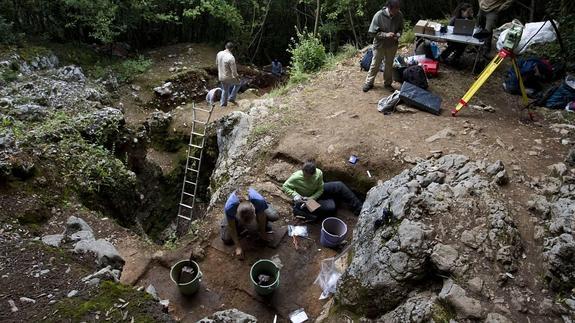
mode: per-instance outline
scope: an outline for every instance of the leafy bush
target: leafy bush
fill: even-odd
[[[122,62],[117,68],[117,73],[118,71],[120,81],[124,82],[128,82],[132,80],[135,76],[143,73],[147,71],[152,65],[152,60],[144,57],[145,56],[141,55],[136,59],[129,59]]]
[[[4,17],[0,16],[0,44],[14,44],[18,43],[21,39],[23,35],[16,33],[13,29],[13,24],[12,22],[8,22]]]
[[[319,39],[306,31],[297,34],[298,40],[293,40],[288,49],[288,52],[292,55],[291,60],[291,66],[292,70],[298,73],[306,73],[318,71],[325,63],[327,59],[327,56],[325,48]]]
[[[402,35],[400,37],[399,42],[401,46],[413,44],[415,40],[415,34],[413,30],[413,25],[407,20],[405,21],[404,22],[404,27]]]

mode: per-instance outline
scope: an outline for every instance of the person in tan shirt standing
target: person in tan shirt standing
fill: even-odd
[[[511,6],[513,0],[478,0],[479,6],[478,22],[478,26],[482,26],[487,33],[487,37],[485,44],[485,48],[487,53],[489,53],[491,49],[492,34],[493,30],[496,26],[499,14],[501,12],[505,10]]]
[[[400,10],[400,0],[389,0],[386,5],[374,15],[368,33],[373,36],[373,56],[367,77],[362,91],[367,92],[373,87],[376,76],[382,61],[385,59],[384,77],[384,87],[392,91],[392,75],[393,61],[398,48],[398,40],[403,30],[403,16]]]
[[[239,76],[237,70],[235,59],[232,53],[235,47],[232,42],[226,42],[225,49],[217,53],[216,62],[218,69],[218,78],[221,83],[222,92],[220,102],[220,106],[223,107],[227,106],[228,101],[234,103],[237,94],[241,86]]]

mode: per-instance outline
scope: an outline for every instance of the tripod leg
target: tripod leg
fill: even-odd
[[[483,71],[478,78],[472,85],[466,93],[460,100],[455,109],[452,110],[452,116],[455,116],[463,107],[467,105],[469,101],[481,87],[484,83],[490,76],[500,64],[503,60],[505,56],[497,54],[489,64]]]
[[[515,58],[512,58],[512,62],[516,76],[517,76],[520,89],[524,105],[528,105],[528,99],[524,85],[520,71]]]

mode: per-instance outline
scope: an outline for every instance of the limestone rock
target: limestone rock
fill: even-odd
[[[500,172],[504,170],[504,166],[501,160],[497,160],[497,161],[487,167],[486,171],[490,176],[494,176]]]
[[[155,134],[159,134],[163,133],[167,130],[171,123],[173,118],[171,114],[172,113],[160,111],[153,111],[148,117],[145,122],[145,126],[147,130],[151,133]]]
[[[55,247],[59,247],[64,237],[64,235],[62,234],[54,234],[56,235],[51,235],[43,236],[42,238],[42,242],[47,245]]]
[[[456,261],[459,255],[457,250],[451,245],[446,245],[439,243],[433,248],[433,252],[431,255],[431,261],[440,271],[445,272],[451,272],[456,265]]]
[[[198,321],[197,323],[257,323],[257,319],[253,316],[240,311],[236,309],[227,309],[229,310],[219,311],[213,314]]]
[[[479,277],[475,277],[468,281],[468,283],[469,289],[473,292],[480,294],[483,290],[484,281],[480,278]]]
[[[567,173],[567,168],[565,164],[563,163],[557,163],[547,167],[547,168],[550,172],[550,176],[555,177],[561,177]]]
[[[549,214],[550,209],[550,205],[545,196],[534,194],[532,194],[529,199],[528,204],[528,209],[534,213],[535,214],[544,218]]]
[[[377,322],[396,323],[410,322],[417,323],[429,322],[432,317],[433,307],[437,300],[437,295],[430,292],[423,292],[409,298],[403,303],[394,309],[394,310],[387,313],[378,319]]]
[[[67,220],[66,227],[64,235],[69,237],[70,236],[75,233],[79,231],[88,231],[92,232],[92,230],[90,226],[82,219],[74,216],[70,216]]]
[[[81,68],[82,67],[74,66],[65,66],[58,70],[58,75],[61,79],[69,81],[81,82],[85,82],[86,78]]]
[[[478,319],[483,317],[483,310],[480,302],[477,300],[466,295],[466,291],[450,279],[446,279],[444,282],[443,287],[439,295],[439,299],[446,302],[455,309],[459,318],[473,318]]]
[[[93,241],[94,239],[94,235],[92,231],[90,230],[82,230],[69,235],[67,240],[71,242],[77,242],[81,240],[88,240]]]
[[[160,86],[156,87],[153,89],[156,95],[160,96],[161,97],[169,97],[171,96],[173,92],[172,87],[172,82],[167,82]]]
[[[572,167],[575,167],[575,147],[572,147],[569,151],[567,157],[566,156],[565,162]]]
[[[557,237],[546,241],[545,246],[545,251],[544,255],[547,260],[547,267],[546,276],[552,289],[560,291],[563,290],[569,290],[575,287],[575,262],[572,260],[575,259],[575,242],[573,236],[570,234],[564,233]]]
[[[82,253],[90,252],[96,255],[97,259],[97,264],[101,267],[111,266],[113,268],[121,270],[125,262],[116,249],[111,243],[103,239],[99,239],[94,241],[86,240],[82,240],[77,243],[74,247],[74,252],[84,252]]]

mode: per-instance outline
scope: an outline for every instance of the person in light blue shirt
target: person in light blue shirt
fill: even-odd
[[[235,253],[238,257],[243,258],[243,250],[239,242],[239,234],[250,224],[256,221],[258,230],[259,237],[263,240],[268,242],[272,239],[268,237],[267,233],[271,231],[271,226],[268,224],[279,219],[278,212],[266,201],[264,197],[253,188],[249,188],[247,191],[241,190],[235,190],[229,195],[224,207],[224,217],[221,222],[220,231],[221,238],[225,244],[235,244],[236,248]]]

